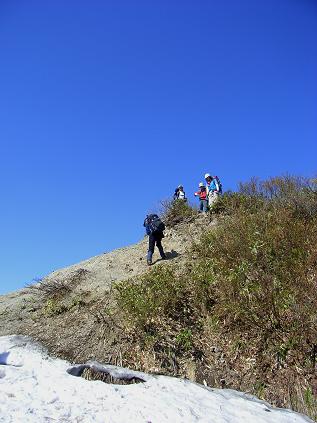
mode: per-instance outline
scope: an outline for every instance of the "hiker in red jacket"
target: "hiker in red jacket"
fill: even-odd
[[[199,189],[198,191],[194,193],[194,195],[199,197],[200,202],[199,211],[205,213],[207,212],[208,203],[207,196],[207,191],[205,186],[201,181],[199,184]]]

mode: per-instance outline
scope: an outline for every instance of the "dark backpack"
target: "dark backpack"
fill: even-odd
[[[165,230],[165,226],[164,224],[156,214],[152,214],[147,216],[144,222],[144,227],[145,225],[146,229],[148,235],[152,233],[158,232],[162,232]]]
[[[222,184],[218,176],[213,176],[213,178],[217,181],[219,188],[219,194],[222,194],[223,190],[222,188]]]

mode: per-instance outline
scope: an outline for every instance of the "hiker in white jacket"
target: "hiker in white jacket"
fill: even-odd
[[[208,173],[205,174],[205,179],[207,183],[207,189],[208,205],[209,209],[214,205],[217,200],[219,195],[221,192],[221,188],[218,182],[217,178],[216,178],[212,176]]]

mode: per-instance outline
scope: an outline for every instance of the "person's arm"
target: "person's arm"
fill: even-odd
[[[147,235],[150,235],[151,232],[150,229],[148,216],[144,221],[143,227],[144,225],[146,232]]]

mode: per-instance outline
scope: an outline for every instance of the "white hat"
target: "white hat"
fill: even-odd
[[[208,173],[206,173],[204,177],[206,180],[209,176],[210,177],[212,176]]]
[[[204,185],[201,181],[199,184],[199,187],[204,187]]]

